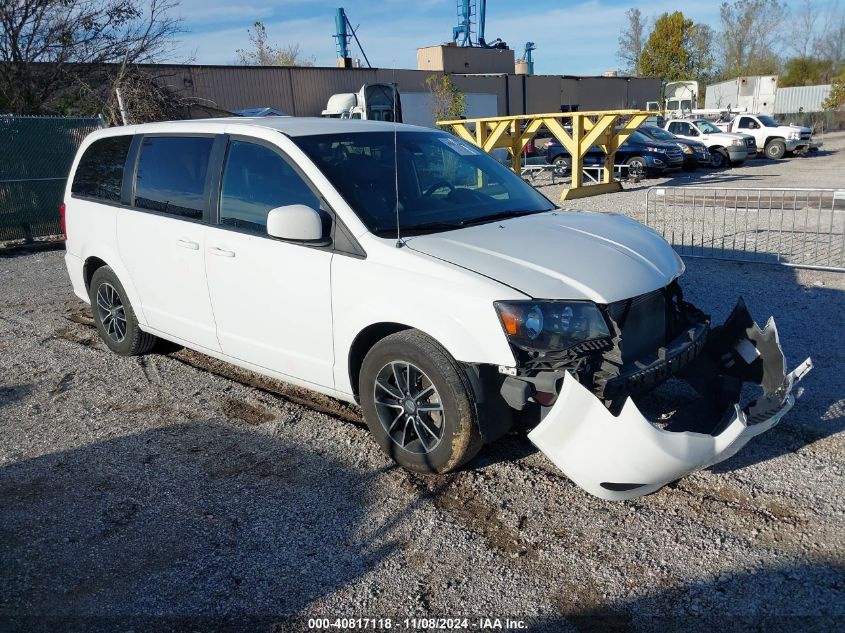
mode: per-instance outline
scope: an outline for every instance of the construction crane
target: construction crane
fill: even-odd
[[[453,28],[453,41],[457,46],[507,49],[507,44],[498,38],[489,43],[485,39],[486,4],[486,0],[457,0],[458,25]]]

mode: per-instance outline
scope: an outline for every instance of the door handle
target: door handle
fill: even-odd
[[[226,257],[231,258],[235,257],[235,253],[236,252],[217,247],[210,247],[207,249],[210,254],[222,257]]]
[[[196,242],[186,239],[182,238],[177,240],[178,245],[183,248],[191,250],[198,250],[200,245]]]

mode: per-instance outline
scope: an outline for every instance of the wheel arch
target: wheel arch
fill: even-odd
[[[94,274],[98,269],[107,266],[112,269],[126,292],[129,301],[140,324],[146,327],[147,323],[140,298],[132,278],[115,249],[101,245],[98,249],[82,253],[83,266],[82,270],[86,293],[90,290],[90,284]]]
[[[83,263],[83,275],[86,291],[90,290],[90,284],[93,276],[97,269],[101,268],[109,265],[102,258],[95,256],[88,256]]]
[[[356,335],[350,347],[347,364],[350,382],[355,400],[359,402],[359,389],[358,382],[363,361],[368,352],[380,341],[389,336],[398,332],[413,329],[417,329],[409,325],[396,322],[381,322],[368,325]]]

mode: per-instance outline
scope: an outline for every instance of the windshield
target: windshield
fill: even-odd
[[[661,128],[657,127],[649,127],[647,128],[643,128],[643,133],[647,134],[653,138],[661,140],[676,140],[675,135]]]
[[[771,117],[767,115],[761,115],[756,118],[761,122],[763,126],[768,127],[778,127],[779,123]]]
[[[633,131],[629,136],[627,140],[626,138],[626,143],[630,141],[632,142],[646,144],[653,142],[653,139],[651,139],[646,135],[639,131]]]
[[[394,132],[385,131],[293,137],[294,141],[316,164],[370,230],[376,234],[393,235],[397,229],[397,198],[398,202],[398,221],[402,232],[429,232],[449,229],[509,217],[552,210],[555,205],[483,151],[447,133],[398,131],[395,136],[398,158],[394,155]]]
[[[723,131],[712,123],[708,121],[704,120],[699,120],[694,122],[694,123],[702,133],[719,133]]]

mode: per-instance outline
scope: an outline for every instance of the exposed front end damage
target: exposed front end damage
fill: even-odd
[[[523,381],[531,385],[532,399],[546,406],[541,422],[528,434],[532,442],[568,477],[591,494],[610,500],[623,500],[649,494],[695,470],[702,469],[731,457],[751,439],[775,426],[794,403],[793,387],[813,367],[809,358],[788,374],[773,318],[761,330],[740,300],[725,324],[711,329],[708,316],[684,301],[676,284],[661,291],[663,302],[653,297],[637,298],[643,304],[638,316],[636,306],[606,306],[608,318],[614,327],[615,338],[598,349],[583,352],[564,366],[549,367],[512,378],[511,383]],[[685,380],[700,396],[682,415],[672,416],[666,423],[652,421],[643,415],[634,400],[670,378]],[[754,384],[763,392],[753,401],[741,405],[743,385]],[[657,328],[665,340],[655,348],[653,339],[654,319],[660,321]],[[515,404],[513,384],[503,388],[503,396]]]

